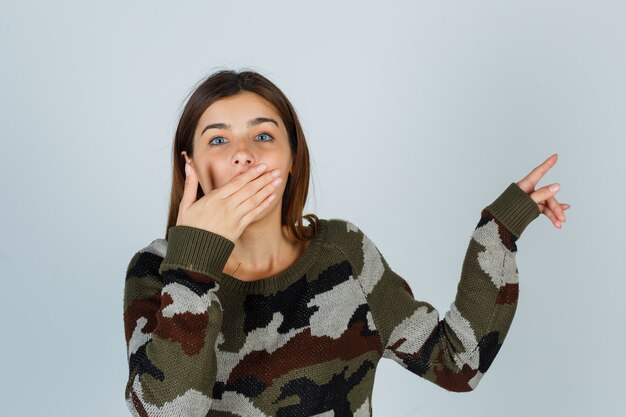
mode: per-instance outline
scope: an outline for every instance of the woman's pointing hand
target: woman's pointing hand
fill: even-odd
[[[541,164],[535,168],[525,177],[516,184],[533,199],[538,205],[541,212],[548,217],[557,228],[561,228],[562,224],[566,220],[564,211],[570,208],[570,204],[559,203],[554,196],[559,191],[560,183],[554,183],[548,186],[545,186],[535,190],[535,188],[540,179],[554,166],[558,158],[558,154],[553,154]]]

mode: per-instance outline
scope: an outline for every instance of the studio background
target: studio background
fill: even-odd
[[[171,175],[171,147],[175,127],[186,96],[200,79],[219,69],[255,69],[277,84],[292,101],[302,121],[312,156],[312,179],[306,213],[353,221],[374,241],[394,270],[408,281],[416,297],[434,304],[442,319],[455,295],[465,251],[482,210],[512,182],[518,181],[555,151],[560,159],[538,186],[561,183],[557,199],[572,206],[560,231],[543,214],[530,224],[518,242],[520,297],[517,313],[502,349],[474,392],[450,393],[384,358],[378,365],[372,403],[375,416],[623,416],[626,371],[623,256],[626,105],[626,32],[622,23],[626,7],[619,1],[523,1],[272,2],[58,1],[3,1],[0,16],[0,186],[2,193],[0,340],[0,397],[4,416],[130,416],[124,401],[127,367],[122,315],[124,274],[132,254],[165,233]]]

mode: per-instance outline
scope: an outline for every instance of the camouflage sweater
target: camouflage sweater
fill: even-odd
[[[354,223],[339,219],[320,219],[320,229],[296,263],[276,275],[258,281],[243,281],[222,272],[235,243],[221,236],[195,227],[175,226],[169,230],[169,240],[157,239],[133,255],[127,268],[123,305],[129,372],[124,398],[134,416],[298,416],[372,416],[371,400],[376,366],[382,357],[393,360],[411,372],[447,390],[460,392],[474,390],[498,353],[511,324],[518,300],[518,270],[516,264],[516,241],[529,223],[541,213],[536,203],[513,182],[482,214],[472,233],[462,267],[455,299],[443,318],[431,304],[416,299],[406,280],[394,272],[373,242]]]

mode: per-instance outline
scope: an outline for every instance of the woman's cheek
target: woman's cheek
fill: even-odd
[[[207,183],[211,189],[214,189],[220,186],[222,186],[218,184],[223,184],[219,181],[219,177],[217,174],[214,169],[209,169],[208,172],[207,179]]]

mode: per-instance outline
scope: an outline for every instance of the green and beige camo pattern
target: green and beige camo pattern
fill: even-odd
[[[493,203],[484,208],[468,244],[454,301],[443,318],[431,304],[416,299],[406,280],[394,272],[373,242],[355,225],[343,219],[320,219],[320,229],[301,257],[285,271],[263,280],[244,281],[222,273],[235,243],[217,234],[187,226],[171,227],[168,241],[158,238],[135,254],[128,265],[124,290],[123,313],[129,370],[125,399],[133,416],[184,416],[189,417],[282,416],[371,416],[375,369],[381,357],[391,359],[411,372],[449,391],[472,391],[489,368],[502,345],[514,317],[519,293],[515,243],[529,223],[541,213],[536,203],[513,182]]]

